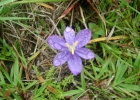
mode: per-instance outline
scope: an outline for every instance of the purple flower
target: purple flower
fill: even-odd
[[[64,29],[64,33],[65,41],[62,37],[55,35],[48,37],[48,39],[47,40],[49,45],[53,48],[59,51],[62,51],[56,55],[54,59],[53,64],[55,66],[59,66],[63,64],[67,61],[68,62],[68,66],[70,70],[74,75],[78,75],[82,70],[82,62],[81,58],[87,59],[91,59],[95,57],[94,53],[90,50],[86,48],[82,47],[84,46],[88,43],[91,38],[91,31],[89,29],[85,29],[81,30],[75,37],[75,33],[74,30],[70,27],[66,27],[65,31]]]

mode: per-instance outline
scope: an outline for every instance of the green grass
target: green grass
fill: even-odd
[[[0,29],[2,36],[0,34],[0,100],[14,100],[12,99],[20,100],[24,99],[41,100],[52,100],[69,99],[73,100],[86,97],[91,99],[98,100],[114,100],[140,100],[140,32],[140,10],[139,6],[140,4],[139,0],[134,0],[133,3],[129,3],[125,0],[121,0],[116,3],[113,3],[112,0],[100,0],[99,4],[94,5],[98,11],[104,19],[106,23],[108,34],[106,35],[112,37],[125,35],[129,37],[127,39],[123,39],[108,41],[93,42],[93,43],[87,45],[86,47],[92,50],[96,55],[96,59],[87,60],[83,60],[83,70],[79,76],[74,76],[69,72],[65,75],[63,72],[67,69],[59,68],[55,68],[52,64],[53,57],[50,56],[54,56],[57,52],[51,49],[45,42],[46,37],[52,34],[59,34],[63,36],[63,31],[70,21],[71,16],[71,12],[64,18],[58,21],[57,19],[62,12],[68,7],[59,1],[66,3],[71,2],[67,0],[48,0],[43,0],[41,1],[47,2],[57,10],[52,13],[49,8],[43,8],[35,3],[41,0],[24,0],[18,1],[5,0],[1,0],[0,7]],[[87,26],[92,32],[92,39],[99,39],[106,36],[104,24],[98,15],[94,11],[92,8],[89,11],[90,5],[87,3],[81,5]],[[72,26],[75,30],[77,34],[79,30],[84,28],[82,17],[79,15],[73,17],[73,22]],[[78,13],[76,6],[74,14]],[[89,6],[87,9],[85,5]],[[53,27],[55,23],[56,27]]]

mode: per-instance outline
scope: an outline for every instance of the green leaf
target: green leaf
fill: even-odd
[[[13,82],[11,78],[5,69],[1,66],[0,67],[1,72],[2,71],[5,76],[6,79],[12,84],[13,84]]]
[[[140,68],[140,52],[138,52],[138,54],[134,63],[134,66]]]
[[[0,6],[5,5],[5,4],[8,4],[12,2],[12,0],[2,0],[2,1],[0,1]],[[13,1],[14,1],[14,0]]]
[[[12,4],[16,4],[27,3],[31,3],[42,2],[55,2],[68,1],[66,0],[24,0],[20,1],[17,1]]]
[[[72,91],[68,91],[61,94],[62,97],[69,96],[70,96],[83,92],[80,90],[70,90]]]
[[[30,18],[18,17],[0,17],[1,22],[2,21],[9,20],[20,20],[23,19],[21,20],[26,19],[32,19]]]
[[[104,30],[94,23],[89,23],[88,26],[89,24],[89,29],[93,32],[94,38],[98,38],[100,36],[98,35],[105,36],[105,34]]]
[[[83,69],[84,71],[91,79],[96,80],[94,76],[89,72],[85,69]]]
[[[40,88],[36,90],[36,93],[35,98],[36,98],[42,95],[43,92],[46,88],[48,84],[43,84],[43,86],[42,84]]]
[[[120,61],[119,59],[117,62],[116,68],[117,66],[117,70],[114,82],[113,84],[114,86],[119,84],[124,80],[123,77],[127,69],[128,65],[125,64],[121,62]]]
[[[0,72],[0,84],[4,84],[5,82],[4,77],[1,71]]]
[[[28,83],[26,87],[23,89],[24,91],[27,90],[33,86],[39,81],[37,80],[33,80],[33,81]]]
[[[112,57],[110,57],[110,59],[109,57],[107,61],[105,61],[105,62],[102,66],[101,71],[100,69],[98,76],[97,74],[97,79],[101,77],[104,73],[108,71],[108,66],[110,62],[112,59]]]
[[[84,70],[82,68],[81,77],[81,84],[83,89],[85,90],[86,89],[86,85],[85,80]]]
[[[121,87],[129,89],[129,90],[140,91],[140,85],[128,84],[119,84],[120,87],[121,85]]]
[[[18,85],[19,80],[21,80],[20,75],[19,68],[20,64],[19,66],[18,56],[17,58],[16,56],[15,61],[12,67],[13,67],[14,77],[14,84],[17,85]]]
[[[60,22],[61,28],[61,32],[63,33],[65,29],[65,24],[63,20],[61,18]]]

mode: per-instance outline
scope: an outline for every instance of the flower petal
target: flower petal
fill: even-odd
[[[66,49],[67,48],[66,45],[66,41],[62,38],[61,37],[56,35],[53,35],[47,38],[47,40],[48,44],[53,48],[57,50],[62,51]]]
[[[67,61],[71,54],[69,51],[65,50],[66,51],[63,51],[57,54],[54,58],[53,65],[55,66],[59,66],[63,64]]]
[[[91,31],[88,29],[84,29],[82,30],[76,35],[75,40],[75,41],[79,41],[78,42],[77,48],[80,48],[84,46],[90,41],[91,37]]]
[[[86,48],[78,48],[80,49],[76,49],[75,52],[77,55],[85,59],[91,59],[95,57],[95,54],[90,50]]]
[[[65,30],[64,31],[64,36],[66,40],[67,43],[71,45],[74,43],[75,34],[74,30],[70,27],[67,26]]]
[[[77,75],[82,71],[82,61],[80,57],[75,54],[76,55],[72,55],[68,60],[68,66],[70,70],[73,74],[74,75],[76,76]]]

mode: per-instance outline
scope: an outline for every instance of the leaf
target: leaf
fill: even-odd
[[[102,66],[101,71],[100,69],[98,76],[97,74],[97,79],[101,77],[104,73],[108,71],[108,66],[112,58],[111,56],[106,62],[105,60],[105,62]]]
[[[4,81],[5,78],[0,70],[0,84],[5,84],[5,79]]]
[[[119,86],[120,86],[127,89],[136,91],[140,91],[140,85],[128,84],[119,84]]]
[[[35,95],[36,94],[35,97],[35,98],[40,97],[45,90],[46,90],[47,84],[46,83],[42,85],[41,86],[39,89],[37,87],[35,93],[36,91]]]
[[[9,20],[16,20],[27,19],[31,19],[31,18],[19,17],[0,17],[1,22],[2,21]]]
[[[68,1],[66,0],[23,0],[21,1],[17,1],[12,3],[12,4],[16,4],[27,3],[31,3],[44,2],[55,2]]]
[[[2,0],[4,1],[0,1],[0,6],[2,6],[6,4],[8,4],[12,2],[12,0]]]
[[[134,63],[135,68],[136,67],[139,67],[140,69],[140,52],[138,52],[138,54]]]
[[[0,67],[1,72],[2,71],[5,76],[6,79],[12,84],[13,84],[13,82],[11,78],[5,69],[1,66]]]
[[[50,85],[47,86],[47,90],[48,90],[54,94],[58,94],[59,92],[59,91]]]
[[[38,80],[33,80],[33,81],[28,83],[26,87],[23,89],[24,91],[29,89],[30,88],[38,82]]]
[[[85,77],[84,78],[85,74],[84,76],[84,70],[82,68],[81,77],[81,84],[83,89],[85,90],[86,88]]]
[[[100,36],[98,35],[105,36],[105,34],[104,30],[94,23],[89,23],[88,26],[89,24],[89,29],[93,32],[94,38],[98,38]]]
[[[70,90],[72,91],[68,91],[61,94],[64,98],[66,96],[70,96],[83,92],[81,90]]]
[[[22,80],[20,78],[19,66],[21,66],[19,65],[18,57],[15,57],[15,61],[14,64],[12,65],[12,68],[13,68],[13,78],[14,78],[14,83],[17,87],[19,80]],[[12,76],[10,75],[10,76]],[[12,77],[11,78],[12,78]]]
[[[117,70],[114,82],[113,84],[114,86],[119,84],[123,81],[123,77],[127,69],[128,65],[125,64],[121,62],[120,61],[119,59],[117,62],[116,68],[117,66]]]
[[[91,79],[96,80],[94,76],[85,69],[83,69],[84,71]]]

